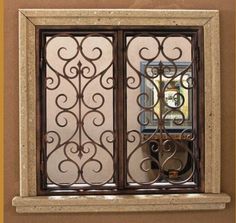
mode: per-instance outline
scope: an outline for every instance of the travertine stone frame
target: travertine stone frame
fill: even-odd
[[[219,12],[216,10],[140,10],[102,9],[98,10],[78,9],[19,9],[19,70],[20,90],[19,94],[20,106],[20,143],[19,147],[20,157],[20,196],[13,198],[13,205],[16,206],[16,211],[21,213],[32,212],[110,212],[156,211],[189,210],[224,209],[226,203],[230,201],[230,197],[226,194],[220,192],[220,172],[221,128],[219,120],[221,116],[220,111],[220,68],[219,35]],[[36,93],[35,50],[35,26],[39,25],[136,25],[187,26],[202,26],[204,30],[204,42],[205,104],[205,188],[204,193],[198,194],[145,195],[124,195],[110,196],[106,195],[92,196],[37,196],[36,173]]]

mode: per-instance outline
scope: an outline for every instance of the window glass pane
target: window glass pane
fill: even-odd
[[[44,126],[45,136],[44,140],[47,178],[47,188],[67,187],[71,189],[82,187],[98,186],[107,184],[114,185],[114,148],[113,99],[113,87],[114,83],[113,76],[113,47],[114,37],[97,34],[92,34],[78,35],[74,34],[68,35],[45,36],[45,79],[43,76],[44,88],[43,97],[46,104],[43,104],[45,125]]]
[[[196,121],[193,117],[197,115],[192,111],[197,109],[197,105],[193,95],[196,93],[196,78],[194,74],[195,64],[193,46],[193,39],[190,35],[168,33],[164,34],[152,33],[143,33],[139,34],[127,34],[126,39],[126,69],[127,91],[127,178],[128,186],[137,187],[141,185],[150,185],[156,188],[183,186],[189,185],[196,186],[196,165],[197,149],[195,137]]]

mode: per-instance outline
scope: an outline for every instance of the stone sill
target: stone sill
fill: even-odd
[[[179,194],[157,195],[110,195],[88,196],[47,196],[25,197],[14,197],[12,203],[18,213],[46,213],[69,212],[131,212],[164,211],[175,211],[198,210],[214,210],[225,209],[226,203],[230,202],[230,197],[226,194],[223,193],[219,194],[208,194]]]

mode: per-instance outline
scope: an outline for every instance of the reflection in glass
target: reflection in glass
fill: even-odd
[[[193,58],[192,37],[181,34],[177,35],[156,36],[152,34],[144,33],[142,35],[132,36],[126,36],[126,52],[127,98],[127,166],[128,171],[127,182],[130,187],[138,187],[141,185],[148,185],[155,188],[170,187],[176,187],[176,185],[183,185],[194,186],[196,181],[196,164],[195,129],[196,125],[193,119],[193,110],[196,105],[193,101],[195,89],[194,63]]]

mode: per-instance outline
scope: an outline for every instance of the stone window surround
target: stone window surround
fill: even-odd
[[[220,111],[220,63],[219,40],[219,10],[170,10],[124,9],[19,9],[19,114],[20,126],[19,131],[20,143],[19,147],[20,159],[20,195],[13,198],[12,204],[16,207],[16,211],[20,213],[73,212],[120,212],[151,211],[208,210],[224,209],[230,198],[227,194],[221,193],[220,186],[220,174],[221,128],[219,120],[221,116]],[[39,25],[135,25],[198,26],[202,26],[204,30],[204,58],[205,86],[205,174],[205,193],[180,194],[142,195],[117,195],[61,196],[37,196],[36,173],[36,106],[35,102],[36,94],[35,57],[35,26]]]

